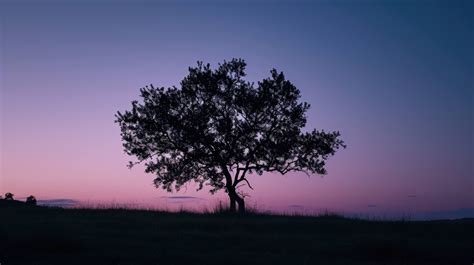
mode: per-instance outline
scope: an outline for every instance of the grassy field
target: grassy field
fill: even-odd
[[[30,207],[21,203],[8,203],[0,200],[0,263],[4,265],[27,264],[37,265],[48,264],[234,264],[439,264],[447,265],[458,264],[474,264],[474,220],[416,222],[412,221],[369,221],[349,219],[333,216],[307,217],[250,214],[245,217],[221,213],[211,214],[173,213],[118,209],[69,209]]]

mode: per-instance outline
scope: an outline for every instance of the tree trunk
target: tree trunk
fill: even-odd
[[[238,212],[242,214],[243,213],[245,213],[245,203],[244,199],[239,196],[236,191],[235,188],[231,187],[233,188],[228,188],[227,192],[228,192],[229,197],[230,201],[230,208],[229,210],[234,213],[237,211],[237,207],[236,207],[238,204]]]
[[[236,201],[234,197],[230,195],[230,194],[229,192],[230,205],[230,209],[229,207],[230,212],[231,212],[235,213],[237,208],[236,207]]]
[[[230,201],[230,211],[232,212],[236,212],[236,204],[238,204],[238,212],[241,214],[245,213],[245,205],[244,198],[240,197],[237,193],[235,188],[233,185],[232,177],[227,168],[227,165],[224,163],[222,163],[221,166],[223,172],[226,180],[226,188]]]
[[[238,206],[238,211],[240,214],[244,214],[246,212],[245,203],[244,199],[237,195],[236,202],[237,200]]]

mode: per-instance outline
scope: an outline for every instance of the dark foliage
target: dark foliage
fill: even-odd
[[[189,68],[189,73],[181,82],[181,88],[156,88],[152,85],[141,89],[142,102],[132,101],[132,110],[116,114],[117,121],[120,125],[123,145],[127,154],[138,157],[138,162],[130,162],[130,167],[137,163],[145,162],[146,172],[156,174],[154,184],[170,191],[174,188],[178,191],[183,184],[192,181],[198,182],[201,189],[206,183],[212,187],[211,193],[224,188],[230,197],[231,210],[235,210],[237,202],[240,211],[245,211],[244,197],[236,191],[241,184],[246,184],[252,188],[247,176],[252,173],[277,172],[284,174],[291,171],[326,174],[325,161],[340,147],[345,145],[337,132],[316,131],[301,132],[306,123],[305,113],[311,105],[305,102],[299,102],[300,92],[282,73],[272,70],[271,76],[255,85],[244,80],[246,63],[239,58],[219,65],[216,71],[198,61],[198,66]]]

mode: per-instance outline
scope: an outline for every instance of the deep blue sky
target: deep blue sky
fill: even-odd
[[[114,5],[111,1],[2,1],[0,6],[1,24],[1,146],[2,164],[0,192],[12,191],[26,195],[32,193],[51,198],[64,197],[78,199],[117,199],[144,200],[165,193],[151,188],[152,177],[137,170],[130,172],[124,166],[127,158],[121,151],[119,129],[113,122],[114,111],[127,109],[131,100],[137,99],[139,87],[152,83],[158,86],[177,85],[189,67],[199,59],[215,65],[225,59],[240,57],[248,61],[248,80],[257,81],[268,76],[270,68],[281,70],[302,91],[303,99],[311,103],[308,128],[340,130],[349,147],[329,161],[329,176],[308,178],[297,173],[286,177],[270,175],[254,179],[256,189],[250,199],[266,207],[280,209],[296,204],[309,209],[327,208],[348,211],[439,211],[473,207],[473,5],[466,1],[350,1],[278,2],[270,1],[242,2],[232,1],[199,3],[195,1],[160,2],[124,1]],[[204,192],[197,195],[208,198]]]

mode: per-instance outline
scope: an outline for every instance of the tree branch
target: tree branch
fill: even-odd
[[[244,179],[240,179],[246,182],[249,187],[249,188],[253,190],[253,188],[250,184],[248,180],[246,178],[242,178]]]

